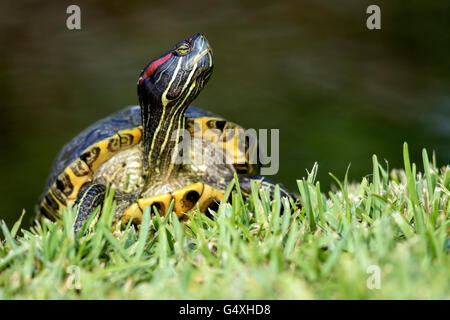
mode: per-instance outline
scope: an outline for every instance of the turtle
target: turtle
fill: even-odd
[[[114,188],[114,198],[117,203],[115,217],[125,222],[141,223],[144,207],[151,206],[164,216],[173,199],[173,210],[180,219],[189,211],[198,208],[201,212],[208,213],[210,209],[216,209],[228,185],[237,175],[241,189],[246,194],[250,194],[251,180],[256,180],[260,186],[274,190],[276,183],[259,175],[261,165],[256,161],[249,161],[258,148],[250,145],[248,137],[244,137],[242,127],[211,112],[190,105],[211,77],[213,66],[213,52],[205,35],[198,33],[188,39],[179,42],[168,52],[147,64],[141,72],[137,82],[138,105],[130,106],[94,123],[75,137],[62,148],[54,162],[37,206],[37,218],[44,216],[53,220],[60,220],[65,207],[77,206],[74,227],[76,233],[96,208],[102,205],[108,188]],[[296,196],[280,185],[280,194],[296,200]],[[196,153],[203,153],[202,157],[196,157]],[[225,157],[231,161],[223,161]]]

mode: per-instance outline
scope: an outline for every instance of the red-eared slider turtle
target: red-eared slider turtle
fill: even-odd
[[[114,187],[117,204],[116,217],[126,220],[133,216],[138,223],[142,217],[142,209],[147,206],[154,206],[164,215],[173,198],[173,209],[179,217],[198,206],[204,212],[222,198],[225,189],[237,172],[242,191],[250,192],[250,180],[259,180],[265,186],[273,188],[275,184],[269,180],[258,175],[260,165],[250,163],[249,158],[252,148],[247,145],[243,148],[226,148],[230,145],[237,145],[242,128],[210,112],[189,106],[210,78],[213,68],[213,57],[211,47],[203,34],[196,34],[192,38],[180,42],[168,53],[154,60],[143,69],[138,80],[137,89],[140,105],[126,108],[93,124],[64,146],[55,160],[38,207],[38,214],[58,220],[64,207],[77,204],[77,214],[74,228],[77,232],[93,210],[102,204],[108,186]],[[192,142],[184,157],[180,158],[180,149],[187,130]],[[193,162],[196,152],[204,153],[202,158]],[[281,195],[292,196],[287,190],[281,187]],[[224,154],[233,160],[224,163]]]

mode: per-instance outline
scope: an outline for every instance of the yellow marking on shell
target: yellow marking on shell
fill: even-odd
[[[51,194],[50,193],[57,199],[62,199],[58,202],[64,203],[61,200],[63,200],[66,204],[67,202],[67,197],[58,187],[56,182],[54,182],[48,191],[47,194]]]
[[[225,137],[223,142],[221,143],[222,147],[226,152],[227,156],[232,158],[233,163],[238,164],[244,164],[248,160],[245,152],[245,140],[239,140],[245,138],[243,130],[237,127],[233,129],[236,131],[232,138]],[[242,150],[240,146],[244,146]]]
[[[111,151],[108,149],[108,145],[109,145],[115,141],[120,145],[120,136],[118,134],[114,135],[114,136],[99,142],[90,148],[92,151],[95,147],[99,147],[99,152],[98,156],[95,160],[91,165],[91,169],[93,172],[103,163],[107,160],[109,159],[120,150],[120,146],[117,150]]]
[[[174,200],[174,210],[178,217],[179,217],[184,213],[188,211],[193,208],[200,198],[204,191],[204,184],[200,182],[193,184],[188,186],[174,191],[172,193]],[[188,193],[193,191],[197,193],[199,198],[194,202],[189,201],[186,197]]]
[[[55,216],[53,212],[48,208],[45,202],[45,200],[42,200],[39,206],[45,210],[46,212],[47,213],[53,216]]]
[[[209,185],[205,184],[204,187],[203,193],[202,193],[200,198],[198,201],[200,212],[205,212],[214,200],[219,201],[223,198],[223,193]]]
[[[49,189],[49,193],[53,199],[58,205],[58,208],[57,213],[58,213],[60,217],[62,213],[62,209],[66,206],[64,205],[57,199],[51,189],[50,191]]]
[[[142,217],[143,215],[142,211],[139,207],[137,203],[135,202],[126,210],[124,211],[121,219],[123,223],[127,223],[132,217],[134,222],[140,223],[142,221]]]
[[[211,117],[200,117],[202,118],[191,119],[191,123],[188,129],[193,137],[204,139],[213,143],[218,143],[226,153],[227,157],[235,164],[244,164],[249,161],[249,156],[245,149],[245,134],[244,129],[232,123],[228,122],[223,131],[212,128],[207,124],[211,121],[223,121],[223,119]],[[227,138],[227,131],[234,130],[233,136]],[[244,147],[241,150],[240,145]]]
[[[216,139],[212,134],[214,132],[207,124],[208,122],[212,120],[217,121],[223,121],[223,120],[219,118],[207,117],[203,117],[199,118],[191,119],[193,126],[189,127],[189,131],[193,137],[201,138]],[[210,141],[214,142],[217,140],[212,140]],[[209,134],[206,137],[205,134]]]
[[[72,162],[72,163],[70,166],[70,167],[75,175],[79,176],[83,176],[91,174],[91,171],[89,167],[86,163],[86,162],[79,158]]]
[[[64,171],[66,173],[70,180],[73,186],[73,190],[71,194],[66,198],[69,200],[76,200],[78,196],[79,192],[79,190],[84,184],[92,181],[92,175],[91,171],[89,174],[80,177],[76,175],[73,171],[71,167],[67,167]]]
[[[142,126],[137,127],[132,129],[121,130],[123,131],[118,132],[118,134],[121,138],[121,149],[128,146],[132,146],[136,144],[141,140],[142,136]],[[123,137],[127,135],[131,135],[133,137],[133,141],[130,143],[124,143],[123,141]]]
[[[142,134],[142,130],[141,126],[136,128],[123,130],[119,132],[113,136],[98,142],[89,148],[85,150],[85,152],[94,150],[95,148],[99,148],[100,152],[95,160],[91,165],[91,169],[94,173],[99,166],[119,152],[127,148],[135,145],[141,140]],[[133,136],[133,140],[131,144],[121,145],[121,136],[125,136],[126,134],[130,134]]]
[[[59,218],[61,207],[59,207],[57,212],[55,212],[51,209],[53,208],[48,207],[45,201],[46,200],[42,200],[40,204],[40,207],[44,209],[48,215],[52,217],[54,220],[58,220]],[[53,194],[50,195],[54,198]],[[55,200],[56,202],[56,199]]]
[[[169,208],[171,200],[172,200],[172,195],[169,193],[165,193],[163,194],[149,197],[145,198],[138,199],[137,202],[141,210],[144,210],[144,208],[149,206],[156,205],[157,202],[160,206],[161,204],[164,206],[158,209],[160,215],[165,215],[168,208]],[[153,213],[153,209],[152,212],[150,213]]]

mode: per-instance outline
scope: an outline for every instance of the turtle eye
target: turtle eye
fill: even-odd
[[[177,53],[181,54],[182,55],[187,54],[190,50],[190,46],[186,43],[184,43],[182,44],[176,48]]]

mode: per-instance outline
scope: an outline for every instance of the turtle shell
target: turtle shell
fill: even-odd
[[[44,192],[41,196],[37,210],[39,215],[44,215],[51,218],[57,219],[63,207],[73,204],[80,194],[91,181],[95,170],[104,162],[119,152],[137,144],[141,141],[142,135],[141,111],[140,106],[130,106],[94,123],[79,134],[62,148],[54,162],[49,176],[46,182]],[[192,134],[201,127],[196,133],[202,135],[206,133],[208,129],[217,129],[221,132],[225,132],[225,129],[243,129],[237,125],[227,121],[211,112],[190,106],[185,113],[187,128]],[[242,151],[232,155],[236,162],[235,168],[238,173],[258,174],[259,166],[248,164],[248,153]],[[226,143],[224,139],[216,139],[217,143],[222,143],[224,148]]]

